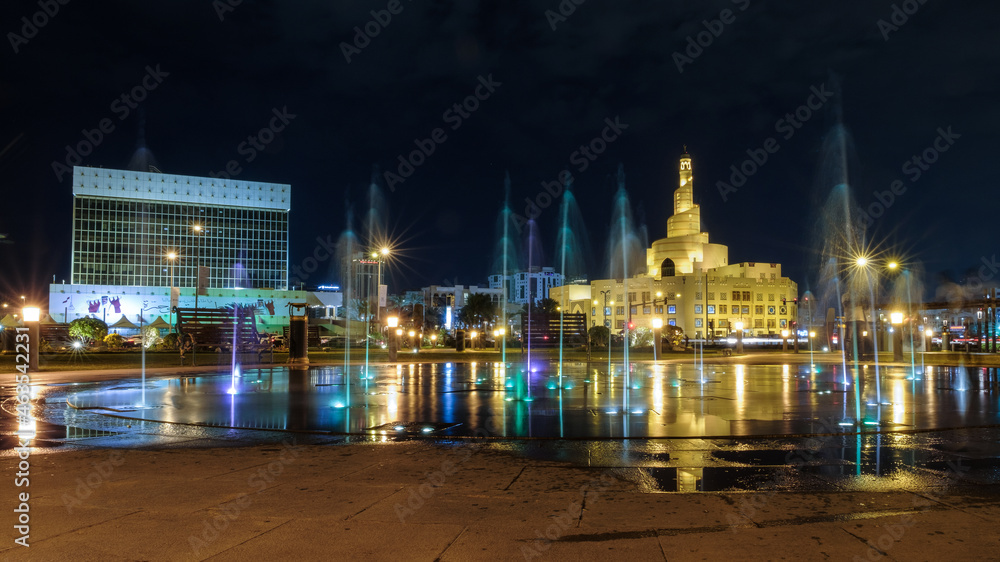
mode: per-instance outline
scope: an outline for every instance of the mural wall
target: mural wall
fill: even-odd
[[[158,315],[167,320],[170,313],[170,297],[168,288],[51,284],[50,288],[49,313],[56,322],[66,322],[86,316],[98,318],[110,324],[118,321],[123,315],[136,324],[152,322]],[[306,302],[307,292],[298,291],[211,289],[209,294],[198,296],[198,308],[233,308],[237,305],[252,307],[256,316],[265,318],[268,323],[285,324],[288,320],[288,305],[292,302]],[[182,308],[192,308],[196,305],[193,289],[182,289],[177,304]]]

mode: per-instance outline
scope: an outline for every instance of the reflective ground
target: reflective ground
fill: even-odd
[[[795,365],[714,365],[633,363],[626,373],[618,363],[609,374],[607,363],[537,364],[528,372],[523,366],[495,363],[434,363],[372,366],[367,373],[359,366],[351,367],[349,382],[342,367],[270,368],[150,380],[144,386],[137,380],[61,386],[46,390],[46,401],[66,402],[76,410],[133,419],[213,427],[394,436],[418,434],[439,437],[484,436],[508,438],[615,439],[632,438],[731,438],[979,427],[1000,424],[1000,388],[995,368],[883,367],[844,368],[841,364]]]

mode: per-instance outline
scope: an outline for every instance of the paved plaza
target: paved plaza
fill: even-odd
[[[7,541],[0,554],[8,559],[155,560],[329,559],[346,560],[508,560],[604,558],[618,560],[826,560],[879,560],[998,559],[1000,541],[1000,427],[987,425],[968,429],[718,438],[618,439],[488,438],[371,431],[362,436],[319,432],[262,431],[153,422],[81,411],[75,428],[41,421],[30,457],[30,487],[15,487],[13,478],[5,479],[3,492],[13,506],[19,492],[30,492],[30,549]],[[53,397],[72,379],[128,387],[135,372],[38,373],[35,380]],[[150,372],[151,382],[205,374],[206,368]],[[7,475],[16,474],[19,460],[10,441],[0,462]],[[977,391],[992,396],[994,387]],[[4,389],[7,405],[13,389]]]

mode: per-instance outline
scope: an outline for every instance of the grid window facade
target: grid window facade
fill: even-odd
[[[166,253],[175,252],[179,255],[173,266],[173,287],[195,287],[197,264],[209,267],[209,288],[262,288],[287,289],[288,253],[288,214],[286,210],[245,207],[213,206],[180,202],[77,195],[74,199],[73,224],[72,284],[171,287],[171,267]],[[193,228],[197,223],[203,230],[196,234]]]

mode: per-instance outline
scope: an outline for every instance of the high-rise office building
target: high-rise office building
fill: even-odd
[[[303,291],[288,290],[290,185],[101,168],[74,167],[72,189],[73,201],[71,283],[50,285],[49,310],[53,317],[66,322],[86,315],[112,322],[124,315],[133,323],[151,322],[157,315],[170,320],[173,306],[209,308],[253,307],[261,329],[287,324],[288,306],[292,301],[320,304]],[[200,301],[196,301],[199,265],[202,269]],[[176,288],[176,296],[171,298],[171,287]]]
[[[73,242],[71,280],[72,284],[162,287],[195,287],[197,265],[208,267],[208,288],[241,288],[286,289],[288,281],[288,216],[291,194],[290,185],[75,166],[73,176]],[[167,257],[172,251],[176,256],[171,279],[171,264]]]

